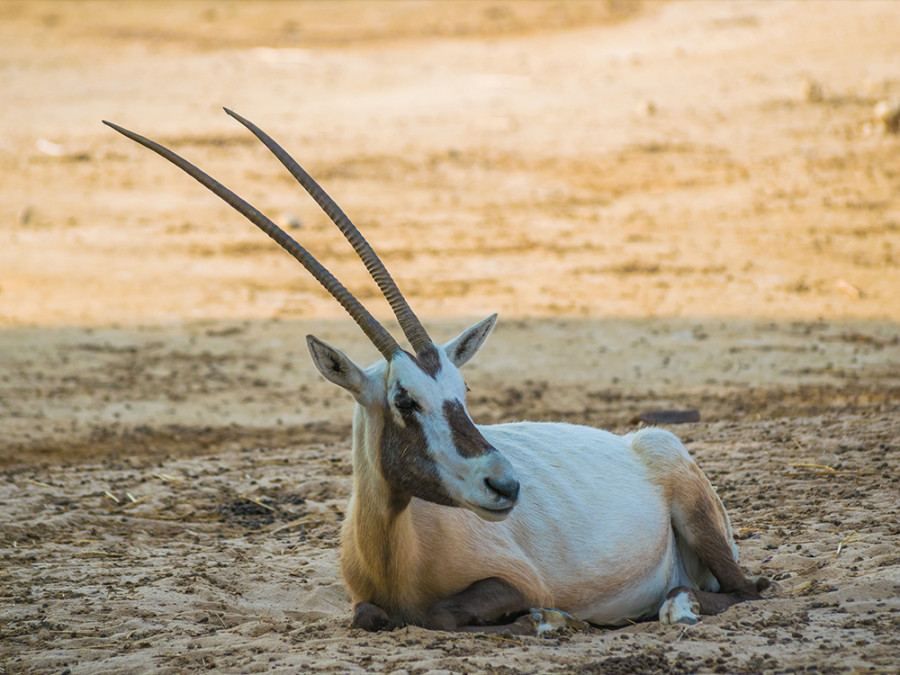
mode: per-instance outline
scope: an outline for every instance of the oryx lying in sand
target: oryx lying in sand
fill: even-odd
[[[410,623],[445,630],[533,629],[515,618],[524,616],[541,626],[553,622],[554,610],[529,610],[534,607],[551,607],[592,623],[613,625],[658,615],[662,622],[691,622],[742,601],[756,599],[767,582],[747,577],[738,564],[729,518],[712,487],[675,435],[652,427],[623,436],[586,426],[526,422],[481,426],[472,422],[466,406],[466,386],[459,369],[478,352],[495,325],[496,314],[476,324],[445,345],[435,345],[404,299],[388,271],[344,213],[282,148],[252,123],[227,110],[266,145],[319,204],[348,239],[390,303],[412,350],[407,352],[343,285],[302,247],[255,208],[167,148],[113,124],[108,125],[177,165],[253,222],[307,268],[356,321],[384,358],[363,370],[340,351],[311,336],[306,337],[315,366],[329,380],[348,391],[356,400],[353,428],[353,492],[342,529],[341,567],[354,604],[353,626],[375,631]]]

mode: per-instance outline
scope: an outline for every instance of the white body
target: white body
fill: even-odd
[[[356,466],[356,488],[344,526],[343,568],[354,602],[369,600],[412,621],[418,620],[433,602],[457,593],[479,579],[497,576],[524,590],[532,605],[554,607],[596,624],[614,625],[657,615],[670,589],[684,585],[715,592],[719,584],[673,530],[673,492],[669,478],[677,480],[686,472],[703,476],[675,435],[652,427],[623,437],[600,429],[566,424],[521,422],[477,427],[484,437],[508,460],[521,482],[519,501],[507,518],[493,523],[466,509],[443,506],[415,498],[393,526],[382,529],[365,468]],[[374,549],[390,548],[392,570],[366,564],[378,559],[377,550],[367,550],[366,541],[375,532],[383,532]],[[377,424],[359,410],[356,457],[363,457],[366,443],[364,428],[377,432]],[[715,499],[729,542],[732,528],[722,505]],[[358,572],[369,567],[363,584]]]
[[[519,503],[507,519],[501,523],[486,524],[484,536],[491,537],[490,530],[496,528],[495,538],[514,542],[552,596],[552,606],[597,624],[616,624],[657,614],[670,588],[686,585],[712,590],[707,579],[689,578],[676,543],[666,494],[631,443],[635,435],[621,437],[603,430],[562,424],[522,423],[481,428],[487,439],[510,460],[523,485]],[[637,441],[666,442],[682,447],[676,437],[661,430],[647,430],[637,433]]]

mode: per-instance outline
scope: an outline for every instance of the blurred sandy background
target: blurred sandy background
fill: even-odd
[[[885,121],[900,94],[900,10],[895,2],[195,2],[0,2],[0,467],[0,670],[95,672],[285,669],[511,672],[790,672],[813,665],[832,672],[896,672],[898,647],[897,471],[900,424],[900,138]],[[643,409],[699,408],[702,422],[676,429],[718,488],[737,526],[744,564],[780,580],[768,601],[738,608],[689,630],[648,624],[545,641],[451,638],[413,629],[375,637],[348,631],[349,606],[336,576],[337,526],[348,491],[350,401],[314,373],[302,337],[312,331],[367,365],[376,354],[336,304],[267,238],[176,169],[100,124],[106,118],[171,146],[269,214],[346,282],[383,319],[389,312],[347,244],[266,150],[220,109],[227,105],[266,129],[316,177],[364,232],[439,341],[494,310],[502,313],[499,329],[467,374],[476,422],[557,418],[626,431]]]

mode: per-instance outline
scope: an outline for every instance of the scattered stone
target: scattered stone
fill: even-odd
[[[822,103],[825,99],[825,90],[820,82],[813,80],[809,80],[806,85],[804,95],[805,100],[810,103]]]
[[[36,141],[35,145],[37,150],[42,153],[54,157],[61,157],[65,155],[66,151],[64,146],[53,142],[43,138],[41,138]]]
[[[18,221],[20,225],[25,226],[29,225],[33,221],[35,214],[35,210],[33,206],[29,205],[23,208],[20,212],[18,217]]]
[[[887,100],[880,101],[874,108],[874,117],[881,126],[884,132],[894,134],[900,133],[900,98],[891,101]]]
[[[640,103],[638,107],[638,113],[644,116],[651,117],[657,115],[659,110],[657,104],[653,101],[649,100],[645,100]]]
[[[297,230],[302,228],[302,222],[300,218],[294,214],[287,212],[280,214],[279,223],[284,229],[290,229]]]
[[[647,424],[678,424],[699,422],[700,418],[700,414],[698,410],[657,410],[644,412],[640,414],[632,420],[632,423],[643,422]]]
[[[862,296],[862,292],[857,287],[842,279],[838,279],[835,283],[835,288],[849,297],[854,299],[858,299]]]

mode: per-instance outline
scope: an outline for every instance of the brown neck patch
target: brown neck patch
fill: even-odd
[[[451,439],[457,451],[462,457],[467,458],[482,456],[494,450],[494,449],[477,429],[469,417],[463,404],[457,400],[448,400],[443,402],[443,412],[451,431]]]

